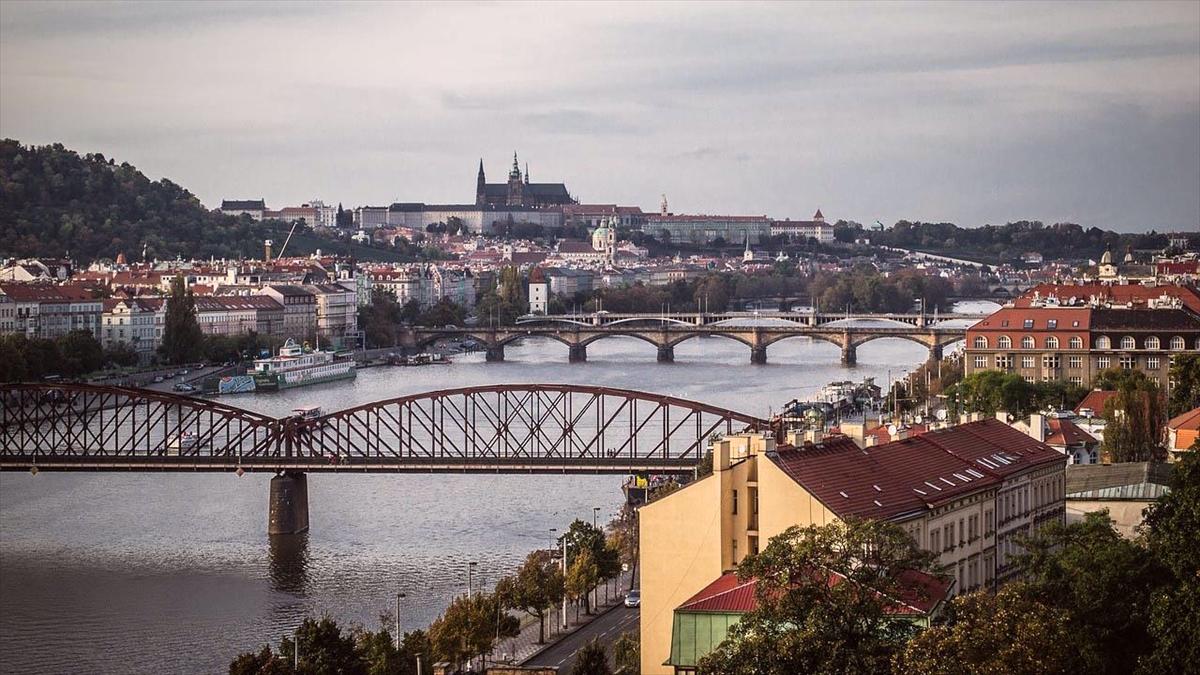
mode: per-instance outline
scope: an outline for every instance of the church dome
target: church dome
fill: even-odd
[[[1100,264],[1105,265],[1112,265],[1112,255],[1111,246],[1107,246],[1100,260]]]
[[[609,229],[607,225],[600,225],[592,234],[592,245],[594,250],[599,251],[605,251],[608,245],[609,233]]]

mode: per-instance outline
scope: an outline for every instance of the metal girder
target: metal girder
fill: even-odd
[[[490,385],[433,391],[356,406],[307,421],[294,417],[274,418],[210,400],[133,388],[67,384],[0,384],[0,470],[177,471],[313,471],[576,473],[687,472],[702,458],[709,434],[746,429],[770,430],[768,420],[710,405],[669,396],[616,388],[557,384]]]

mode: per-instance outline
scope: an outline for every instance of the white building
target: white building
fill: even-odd
[[[528,289],[529,305],[529,312],[532,314],[548,314],[549,284],[540,268],[535,268],[530,272]]]
[[[826,221],[819,208],[811,220],[799,221],[793,221],[789,219],[772,221],[770,228],[771,236],[778,236],[782,235],[801,240],[814,239],[823,244],[832,243],[835,239],[833,226]]]
[[[264,199],[257,200],[223,200],[220,210],[223,214],[235,216],[248,215],[255,221],[262,221],[266,208]]]

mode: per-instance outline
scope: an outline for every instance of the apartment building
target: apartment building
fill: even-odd
[[[148,361],[160,345],[165,321],[165,302],[160,298],[123,297],[103,300],[100,341],[103,347],[108,348],[121,343],[127,343],[135,350],[143,361]]]
[[[1017,373],[1029,382],[1061,380],[1087,387],[1100,372],[1115,367],[1140,370],[1157,380],[1166,391],[1169,387],[1169,367],[1173,354],[1200,352],[1200,317],[1177,301],[1171,306],[1139,307],[1093,307],[1089,305],[1004,307],[967,330],[964,367],[967,374],[987,370]]]
[[[273,284],[262,287],[255,293],[272,298],[283,307],[283,326],[281,335],[298,340],[302,340],[314,332],[316,328],[317,306],[317,296],[305,288],[297,285]]]
[[[320,339],[338,343],[358,332],[358,317],[357,292],[355,288],[348,288],[339,284],[327,283],[329,284],[309,284],[304,287],[316,300],[315,328]]]
[[[21,333],[28,337],[53,339],[77,330],[87,331],[96,337],[100,337],[100,320],[104,303],[89,289],[76,285],[31,284],[21,283],[0,283],[0,323],[5,333]]]
[[[921,547],[934,552],[954,582],[948,594],[992,587],[1010,577],[1017,535],[1064,516],[1065,457],[1060,453],[993,418],[862,449],[846,437],[833,437],[817,444],[777,446],[773,436],[740,433],[713,444],[714,473],[640,509],[642,616],[641,624],[642,672],[649,675],[675,672],[670,660],[675,611],[789,526],[821,525],[849,517],[885,519],[904,527]]]

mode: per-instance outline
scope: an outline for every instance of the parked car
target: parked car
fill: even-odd
[[[627,607],[640,607],[640,589],[631,589],[624,599],[624,605]]]
[[[164,377],[160,375],[156,376],[153,381],[155,382],[153,383],[160,383],[164,382]]]
[[[181,382],[174,385],[173,390],[177,392],[192,392],[196,391],[196,387],[190,384]]]

